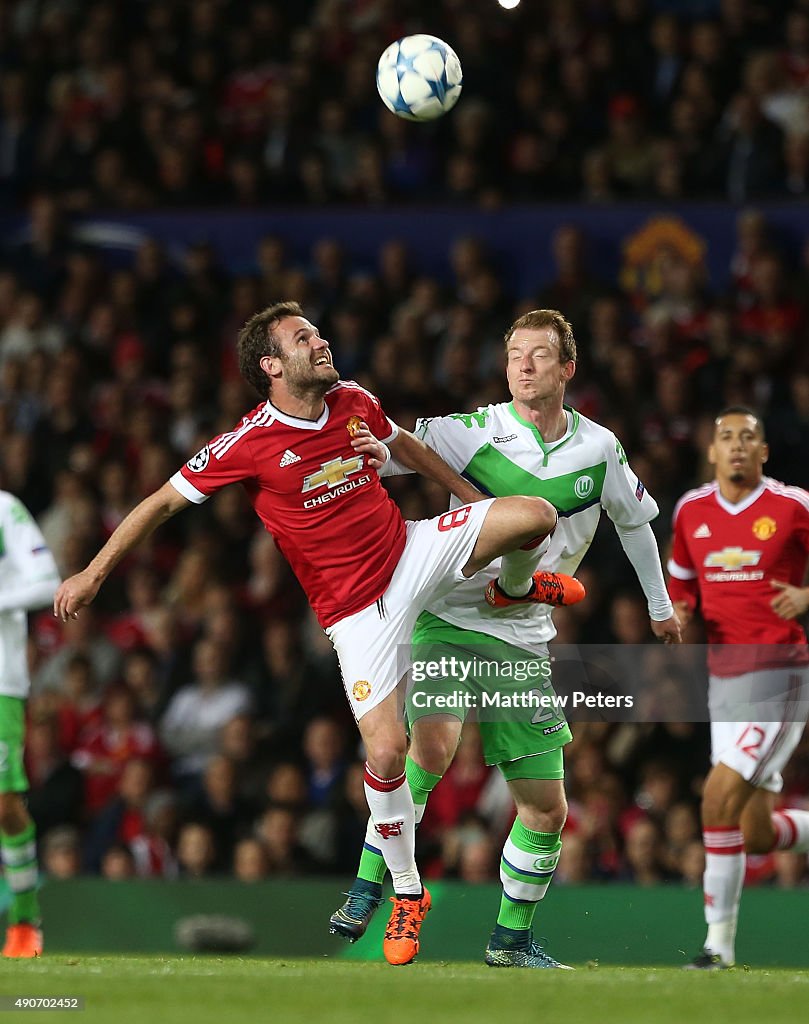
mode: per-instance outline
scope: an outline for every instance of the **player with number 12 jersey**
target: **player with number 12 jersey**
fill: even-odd
[[[750,409],[732,406],[719,414],[707,458],[715,468],[715,480],[685,494],[675,509],[669,589],[682,620],[700,610],[709,640],[709,702],[712,768],[706,780],[702,798],[703,841],[705,846],[704,905],[707,933],[702,952],[692,961],[691,968],[714,970],[732,966],[735,960],[735,934],[747,853],[768,853],[774,849],[809,852],[809,812],[790,808],[775,809],[774,795],[782,791],[782,771],[802,736],[809,706],[809,649],[799,618],[809,609],[809,590],[803,586],[809,553],[809,494],[799,488],[785,485],[762,474],[769,453],[761,421]]]
[[[716,480],[686,493],[675,508],[673,543],[668,567],[671,577],[670,590],[674,601],[683,600],[693,609],[698,603],[710,646],[709,663],[713,675],[726,679],[759,668],[774,668],[809,663],[809,647],[800,621],[781,618],[769,604],[773,596],[772,579],[801,587],[809,551],[809,493],[765,476],[743,500],[734,505],[724,498]]]

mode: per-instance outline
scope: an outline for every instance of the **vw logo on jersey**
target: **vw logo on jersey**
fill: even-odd
[[[210,456],[209,446],[207,444],[186,463],[190,471],[197,473],[202,472],[208,464]]]
[[[588,475],[582,475],[577,478],[574,485],[574,491],[577,497],[581,499],[585,499],[592,493],[594,485],[593,479]]]

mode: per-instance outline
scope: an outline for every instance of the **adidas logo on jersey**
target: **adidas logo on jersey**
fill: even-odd
[[[286,449],[279,463],[279,468],[284,468],[300,461],[302,458],[289,449]]]
[[[692,536],[695,539],[699,539],[710,538],[712,535],[711,531],[707,523],[702,523],[694,532]]]

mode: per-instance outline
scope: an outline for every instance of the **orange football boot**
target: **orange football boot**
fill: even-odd
[[[494,608],[503,608],[521,604],[535,603],[556,606],[567,606],[580,602],[586,595],[585,587],[577,578],[561,573],[541,571],[533,574],[533,585],[529,593],[521,597],[511,597],[502,590],[497,579],[490,580],[486,587],[485,596],[487,603]]]
[[[392,965],[403,965],[411,963],[419,952],[419,933],[424,918],[431,907],[431,895],[425,887],[421,899],[401,899],[394,896],[390,898],[394,906],[384,935],[383,950],[386,961]]]
[[[35,958],[42,955],[43,947],[43,937],[41,929],[27,922],[10,925],[7,930],[5,944],[2,951],[2,956],[8,958]]]

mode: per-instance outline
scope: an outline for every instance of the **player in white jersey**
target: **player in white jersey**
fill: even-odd
[[[37,894],[38,872],[34,824],[27,810],[24,796],[28,787],[23,761],[25,730],[25,703],[30,687],[27,663],[27,612],[47,606],[52,600],[60,581],[54,560],[37,525],[24,505],[12,494],[0,490],[0,854],[11,899],[3,957],[26,958],[41,955],[43,943]]]
[[[565,386],[575,373],[576,349],[571,327],[558,310],[536,310],[517,320],[506,334],[506,375],[513,400],[461,414],[420,421],[415,433],[482,492],[494,496],[517,494],[540,495],[557,507],[559,521],[539,567],[574,574],[592,541],[602,510],[610,517],[647,598],[652,632],[666,642],[680,642],[680,628],[666,590],[657,545],[649,523],[659,512],[656,504],[632,470],[615,434],[563,404]],[[568,812],[563,787],[563,745],[571,739],[570,729],[559,711],[540,717],[530,708],[521,720],[479,722],[487,764],[497,765],[508,782],[519,812],[501,858],[502,903],[485,961],[492,966],[560,967],[532,941],[531,926],[536,905],[548,888],[561,851],[560,834]],[[513,589],[498,560],[428,606],[417,622],[412,643],[418,654],[440,646],[478,654],[499,644],[504,661],[523,651],[547,662],[547,642],[555,635],[550,606],[528,601],[517,603],[505,593]],[[408,709],[413,735],[406,768],[420,821],[428,796],[450,765],[461,733],[462,711],[455,719],[417,711],[411,698]],[[331,917],[331,930],[353,941],[362,936],[380,897],[385,865],[369,827],[357,877],[346,904]],[[380,473],[407,472],[389,460]]]

